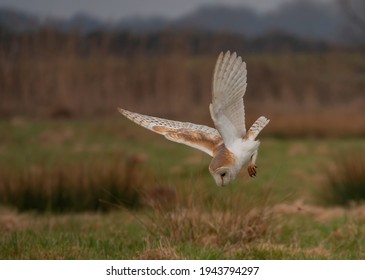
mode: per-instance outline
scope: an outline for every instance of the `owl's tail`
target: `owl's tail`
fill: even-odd
[[[247,132],[245,136],[244,137],[245,140],[255,140],[258,135],[264,127],[268,124],[270,120],[263,116],[261,116],[256,120]]]

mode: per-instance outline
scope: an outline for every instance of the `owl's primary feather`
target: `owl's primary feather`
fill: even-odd
[[[243,99],[247,85],[247,75],[246,64],[242,61],[241,57],[237,57],[236,53],[231,54],[229,51],[225,54],[221,53],[218,57],[214,72],[213,79],[212,102],[210,109],[211,116],[226,145],[230,146],[234,140],[244,137],[246,133],[245,120],[245,115]]]

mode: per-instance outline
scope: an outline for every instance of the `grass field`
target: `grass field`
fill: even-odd
[[[360,203],[346,208],[338,206],[325,207],[320,195],[325,190],[326,182],[325,170],[333,166],[333,157],[340,154],[365,151],[365,140],[359,138],[325,139],[278,139],[262,134],[258,162],[258,177],[252,180],[244,169],[237,180],[227,188],[216,187],[208,171],[209,157],[201,152],[170,142],[159,136],[133,125],[121,118],[101,120],[83,120],[29,121],[25,119],[16,119],[0,122],[0,259],[234,259],[238,258],[259,259],[363,259],[365,255],[365,206]],[[38,198],[52,200],[54,195],[66,195],[70,208],[57,208],[57,204],[47,204],[48,208],[37,209]],[[123,191],[119,192],[117,187],[126,188],[138,198],[126,205]],[[31,199],[35,204],[28,204],[21,209],[19,202]],[[91,207],[83,201],[93,201],[100,206]],[[58,193],[45,188],[59,187]],[[28,177],[33,183],[23,187]],[[105,172],[111,176],[102,177]]]

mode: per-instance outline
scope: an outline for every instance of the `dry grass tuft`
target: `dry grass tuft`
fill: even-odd
[[[222,209],[212,208],[201,201],[191,200],[184,206],[182,201],[171,211],[160,212],[156,218],[150,219],[148,225],[150,232],[154,232],[160,240],[168,240],[171,242],[187,242],[202,245],[205,247],[228,248],[234,245],[241,245],[249,243],[262,238],[267,232],[270,222],[270,217],[269,213],[265,207],[244,206],[245,202],[241,199],[232,200],[233,204],[228,207],[223,207]]]
[[[333,166],[325,168],[325,172],[327,176],[327,183],[320,194],[321,194],[322,199],[326,204],[333,205],[349,206],[352,204],[357,204],[365,201],[365,157],[355,152],[350,152],[343,155],[334,157]]]
[[[134,208],[140,206],[140,190],[144,184],[144,175],[140,168],[140,160],[136,158],[130,158],[124,161],[112,162],[97,162],[86,164],[72,164],[60,167],[48,167],[44,165],[34,166],[20,170],[0,170],[0,203],[6,205],[14,207],[20,211],[33,210],[41,212],[51,211],[52,212],[69,212],[92,211],[98,210],[103,211],[118,207]]]

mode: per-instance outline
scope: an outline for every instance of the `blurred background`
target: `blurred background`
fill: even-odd
[[[215,60],[220,51],[234,50],[247,61],[249,78],[247,96],[248,116],[251,121],[264,112],[275,120],[269,128],[273,134],[304,134],[363,135],[365,127],[363,111],[364,105],[364,83],[365,3],[360,0],[345,1],[337,0],[311,1],[307,0],[245,1],[232,0],[220,1],[191,0],[185,2],[156,0],[150,1],[61,1],[0,1],[0,117],[69,118],[115,116],[117,105],[145,113],[199,121],[209,121],[207,106],[210,100],[212,72]]]
[[[0,239],[0,258],[237,258],[364,258],[365,211],[362,203],[365,197],[365,0],[190,0],[182,1],[160,0],[50,0],[0,0],[0,232],[7,232]],[[258,159],[259,175],[251,180],[244,168],[235,183],[223,190],[216,187],[207,169],[210,158],[198,151],[170,142],[131,123],[118,114],[117,106],[144,114],[213,126],[208,109],[211,98],[212,73],[219,52],[236,51],[248,64],[248,85],[245,101],[247,127],[262,114],[272,120],[260,135],[262,142]],[[59,216],[23,217],[23,213],[94,213],[89,216],[74,216],[59,220]],[[132,218],[123,212],[109,210],[132,210]],[[114,212],[100,219],[99,212]],[[275,223],[266,218],[275,215]],[[319,244],[314,240],[326,240],[325,244]],[[345,212],[351,219],[342,219]],[[39,232],[45,233],[36,242]],[[125,249],[116,252],[116,245]]]

